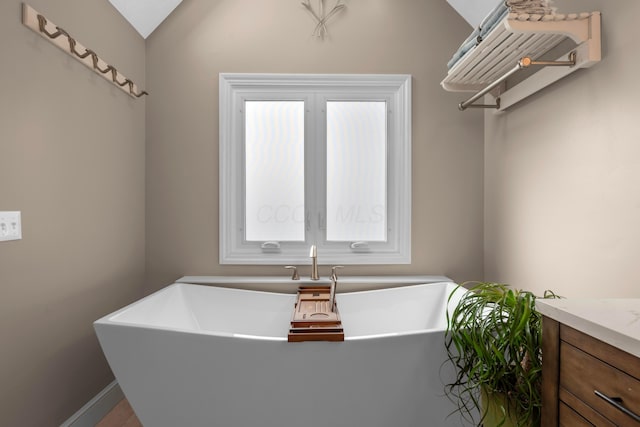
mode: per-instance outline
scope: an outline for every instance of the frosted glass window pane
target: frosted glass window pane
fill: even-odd
[[[327,241],[359,241],[378,242],[387,240],[387,142],[386,101],[328,101],[327,107]]]
[[[247,241],[305,241],[304,170],[304,101],[245,101],[245,158],[246,192],[245,237]]]

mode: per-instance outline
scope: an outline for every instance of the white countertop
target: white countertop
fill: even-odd
[[[536,307],[539,312],[546,316],[564,324],[638,357],[640,357],[640,298],[620,299],[570,299],[558,299],[536,300]]]

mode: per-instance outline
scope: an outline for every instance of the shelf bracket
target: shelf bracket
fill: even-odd
[[[497,87],[517,72],[525,68],[532,66],[555,66],[574,67],[576,64],[576,51],[571,51],[568,56],[568,60],[564,61],[535,61],[526,56],[520,59],[516,65],[509,71],[464,102],[459,103],[458,107],[461,112],[469,108],[489,108],[500,109],[501,107],[500,97],[496,97],[496,104],[473,104],[479,99]]]

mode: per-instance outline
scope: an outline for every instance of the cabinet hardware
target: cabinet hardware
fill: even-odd
[[[595,395],[599,397],[622,412],[634,419],[635,421],[640,422],[640,416],[636,414],[622,405],[623,401],[620,397],[609,397],[602,393],[597,390],[594,390]]]

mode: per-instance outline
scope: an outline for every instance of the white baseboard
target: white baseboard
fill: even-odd
[[[106,387],[86,404],[81,408],[66,421],[59,427],[94,427],[114,407],[125,397],[116,380],[115,380]]]

